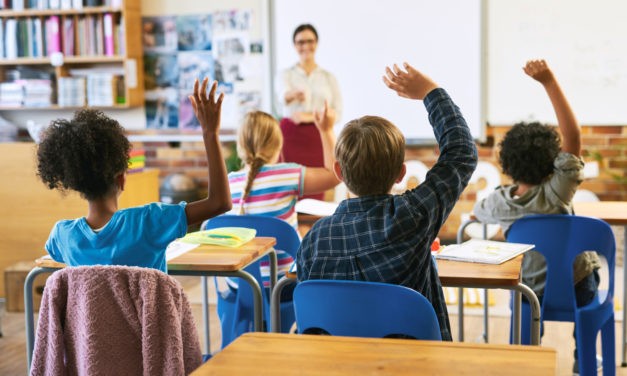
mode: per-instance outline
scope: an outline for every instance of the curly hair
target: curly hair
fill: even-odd
[[[51,189],[57,189],[63,192],[67,190],[74,190],[80,193],[82,197],[88,200],[95,200],[107,196],[115,187],[115,177],[127,170],[131,145],[125,135],[122,126],[115,120],[108,117],[100,110],[84,109],[76,112],[71,120],[59,119],[52,122],[42,135],[42,141],[37,148],[37,174],[44,183]]]
[[[523,122],[515,125],[509,130],[500,144],[499,161],[501,165],[503,172],[517,182],[535,185],[539,184],[550,175],[553,173],[553,166],[554,160],[560,151],[561,147],[560,137],[558,133],[553,127],[536,122],[528,123]]]

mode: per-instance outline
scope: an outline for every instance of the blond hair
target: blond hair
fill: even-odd
[[[405,138],[398,128],[388,120],[375,116],[365,116],[349,122],[341,132],[335,147],[335,157],[339,164],[344,182],[351,192],[359,196],[388,194],[401,171],[405,155]]]
[[[261,111],[252,111],[247,114],[238,132],[237,151],[239,157],[245,165],[249,167],[246,184],[240,200],[240,214],[245,214],[244,207],[244,202],[249,195],[255,178],[263,166],[271,161],[281,150],[283,141],[282,135],[277,120],[269,114]]]

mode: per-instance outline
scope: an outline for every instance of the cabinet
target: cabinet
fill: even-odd
[[[12,9],[0,9],[0,110],[69,109],[86,106],[106,108],[124,108],[142,106],[144,100],[140,0],[19,0],[14,0]],[[21,9],[22,2],[35,7]],[[86,4],[104,4],[92,6]]]

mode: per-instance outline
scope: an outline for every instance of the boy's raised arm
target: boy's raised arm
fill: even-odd
[[[545,60],[529,60],[523,69],[526,74],[542,84],[550,99],[557,118],[560,131],[562,135],[562,150],[579,157],[581,153],[581,139],[579,126],[575,116],[562,90],[553,73],[547,64]]]
[[[439,87],[432,79],[418,71],[407,63],[403,63],[405,71],[401,70],[395,63],[392,68],[386,66],[386,75],[383,76],[384,83],[391,89],[397,92],[399,96],[411,99],[423,100],[430,92]]]
[[[208,172],[209,176],[208,189],[208,197],[204,199],[190,203],[186,207],[186,212],[188,224],[194,224],[223,213],[231,209],[231,198],[225,163],[222,154],[219,138],[219,130],[221,118],[221,107],[224,96],[223,92],[216,98],[217,82],[213,82],[208,97],[207,94],[208,78],[204,78],[201,86],[196,79],[193,95],[189,96],[194,112],[202,128],[203,138],[208,161]]]

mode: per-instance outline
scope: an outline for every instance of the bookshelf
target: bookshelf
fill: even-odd
[[[13,0],[0,2],[0,111],[11,110],[51,110],[74,109],[86,106],[104,108],[129,108],[143,105],[144,99],[140,0]]]

